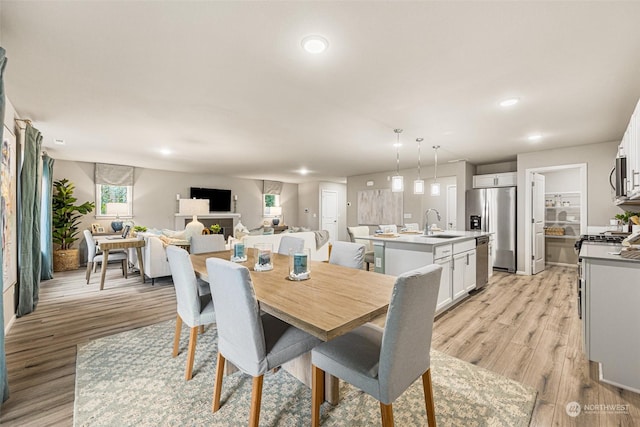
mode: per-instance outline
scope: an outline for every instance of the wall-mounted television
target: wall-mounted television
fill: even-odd
[[[209,199],[209,212],[231,212],[231,190],[190,187],[190,198],[203,199]]]

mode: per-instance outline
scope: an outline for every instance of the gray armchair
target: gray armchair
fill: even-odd
[[[357,387],[380,401],[382,421],[383,426],[393,426],[392,403],[413,383],[422,376],[428,422],[430,427],[435,427],[435,410],[431,383],[430,362],[430,352],[433,324],[442,266],[432,264],[403,274],[397,277],[392,294],[384,330],[372,324],[367,324],[335,339],[318,345],[312,352],[312,426],[318,426],[320,418],[320,406],[324,393],[324,376],[325,372],[338,377]]]
[[[216,319],[213,302],[210,294],[200,295],[195,274],[189,255],[185,250],[169,244],[166,249],[167,256],[176,293],[177,305],[177,315],[173,351],[172,355],[174,359],[178,355],[182,324],[184,321],[190,328],[190,332],[185,379],[190,380],[192,376],[198,330],[203,331],[205,325],[215,323]]]
[[[208,258],[206,262],[210,285],[217,314],[218,350],[215,382],[212,409],[215,413],[219,408],[224,366],[227,359],[243,372],[253,376],[253,390],[249,425],[258,427],[264,373],[311,350],[320,340],[268,314],[260,312],[248,269],[241,265],[215,258]]]

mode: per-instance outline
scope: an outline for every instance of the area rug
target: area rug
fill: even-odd
[[[252,382],[250,377],[237,372],[224,378],[220,410],[213,415],[211,408],[217,345],[216,327],[210,327],[198,337],[193,380],[184,381],[188,330],[183,328],[180,355],[174,359],[171,354],[175,322],[169,321],[95,340],[78,348],[76,374],[74,426],[242,426],[248,423]],[[535,390],[509,379],[434,350],[432,354],[432,375],[437,423],[441,426],[528,426],[536,397]],[[260,418],[260,426],[308,426],[310,422],[311,391],[283,369],[265,375]],[[380,407],[376,400],[341,381],[341,401],[336,407],[324,402],[321,412],[323,426],[365,426],[380,425]],[[421,380],[417,380],[393,405],[395,422],[399,426],[427,426]]]

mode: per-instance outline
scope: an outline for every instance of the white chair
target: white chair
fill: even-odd
[[[364,244],[365,246],[364,263],[365,261],[367,272],[370,268],[370,264],[373,264],[375,261],[374,251],[372,247],[371,241],[368,240],[358,239],[358,237],[367,237],[370,235],[369,226],[355,226],[353,227],[347,227],[348,234],[351,242]]]
[[[430,427],[435,427],[435,409],[431,384],[430,361],[430,351],[434,318],[442,267],[434,263],[399,275],[393,289],[384,330],[372,324],[367,324],[337,338],[319,345],[312,350],[312,426],[319,426],[320,408],[324,394],[324,377],[325,371],[344,380],[377,399],[380,403],[383,426],[393,426],[392,403],[412,384],[420,377],[422,377],[428,423]]]
[[[194,270],[188,253],[183,249],[169,244],[166,249],[167,256],[170,267],[176,293],[177,307],[176,325],[172,357],[176,357],[178,353],[182,323],[186,323],[190,328],[190,332],[185,379],[190,380],[192,376],[198,330],[204,331],[204,325],[215,323],[216,319],[213,302],[210,295],[200,295]]]
[[[299,238],[291,236],[283,236],[280,241],[279,247],[278,249],[278,253],[284,255],[289,255],[290,251],[297,252],[304,250],[304,239]]]
[[[207,235],[196,235],[191,237],[190,244],[190,253],[197,254],[209,252],[224,251],[225,249],[225,239],[223,235],[219,234],[211,234]]]
[[[397,227],[397,225],[393,224],[384,224],[378,226],[380,230],[385,233],[394,233],[394,234],[398,232]]]
[[[98,254],[96,244],[90,231],[85,229],[83,232],[87,246],[87,258],[86,281],[89,284],[91,272],[94,271],[94,273],[98,263],[102,265],[104,257],[102,253]],[[115,261],[120,261],[121,266],[124,278],[128,278],[128,258],[127,253],[123,250],[110,250],[109,253],[108,262]]]
[[[339,241],[334,241],[329,259],[329,263],[343,266],[351,268],[362,269],[364,263],[365,251],[365,245],[358,243]]]
[[[418,223],[406,223],[405,226],[406,231],[420,231],[420,228]]]
[[[253,377],[253,389],[249,425],[258,427],[264,373],[311,350],[320,340],[266,313],[261,313],[256,298],[249,271],[245,266],[215,258],[207,258],[206,263],[212,293],[217,315],[218,347],[217,362],[212,409],[215,413],[219,408],[224,366],[227,359],[243,372]]]

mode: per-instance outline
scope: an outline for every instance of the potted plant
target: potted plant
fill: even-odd
[[[77,241],[78,228],[81,216],[92,212],[95,206],[94,202],[86,202],[80,205],[76,205],[77,200],[73,195],[75,187],[71,182],[66,179],[54,181],[54,192],[52,198],[52,233],[53,243],[57,246],[53,254],[53,261],[54,271],[65,271],[79,269],[79,263],[78,248],[72,248],[75,241]]]
[[[222,229],[220,225],[218,224],[214,224],[210,226],[210,230],[211,234],[220,234]]]

